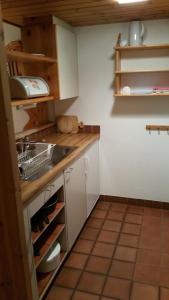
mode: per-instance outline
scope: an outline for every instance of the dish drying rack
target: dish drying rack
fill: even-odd
[[[18,161],[18,165],[20,173],[21,178],[25,180],[30,179],[28,178],[38,172],[41,168],[47,165],[50,161],[51,160],[55,144],[37,143],[16,143],[18,144],[16,145],[21,147],[20,153],[17,152]]]

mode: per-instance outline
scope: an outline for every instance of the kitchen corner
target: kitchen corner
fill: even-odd
[[[42,299],[54,277],[72,248],[80,232],[97,201],[100,195],[99,162],[99,150],[100,126],[84,126],[76,131],[82,131],[78,133],[57,133],[55,125],[49,134],[43,135],[43,142],[47,145],[53,145],[70,147],[74,147],[74,150],[60,161],[43,175],[33,181],[27,180],[21,183],[21,193],[26,237],[28,248],[28,254],[30,261],[30,273],[33,274],[32,284],[32,288],[34,299]]]

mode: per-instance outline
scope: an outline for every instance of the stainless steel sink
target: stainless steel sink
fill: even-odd
[[[66,157],[76,149],[77,149],[77,147],[65,146],[55,145],[53,151],[51,159],[51,163],[54,165],[55,165],[60,162],[60,161]]]
[[[20,142],[16,144],[17,148],[18,160],[18,166],[20,171],[21,179],[29,181],[33,181],[39,178],[54,167],[57,164],[61,161],[76,149],[78,147],[63,146],[52,144],[45,143],[27,142]]]

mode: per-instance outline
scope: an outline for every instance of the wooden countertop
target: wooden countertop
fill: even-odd
[[[21,185],[21,196],[22,202],[24,206],[28,204],[34,196],[44,188],[44,186],[50,182],[56,176],[61,172],[70,164],[90,145],[100,137],[100,134],[87,133],[69,134],[61,134],[53,133],[49,135],[48,135],[43,138],[46,142],[52,143],[60,145],[71,146],[76,146],[77,148],[69,155],[59,163],[51,170],[38,179],[32,182],[22,182]]]

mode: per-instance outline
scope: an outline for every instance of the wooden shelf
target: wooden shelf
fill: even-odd
[[[126,51],[141,50],[151,50],[155,49],[153,50],[162,49],[169,49],[169,44],[162,44],[160,45],[150,45],[134,46],[118,47],[114,47],[115,50],[122,51]]]
[[[119,35],[117,41],[116,47],[114,47],[115,51],[115,97],[157,97],[162,96],[169,97],[169,94],[158,93],[144,94],[139,94],[125,95],[121,94],[121,92],[123,75],[138,74],[153,74],[157,73],[157,74],[169,72],[169,69],[165,69],[141,70],[122,70],[121,67],[121,58],[122,60],[121,53],[123,51],[129,51],[140,50],[140,51],[144,50],[148,50],[169,49],[169,44],[151,45],[132,46],[122,47],[119,46],[120,34]],[[168,75],[167,73],[166,76]]]
[[[45,225],[43,230],[41,231],[36,232],[32,232],[32,241],[34,245],[36,242],[41,236],[50,225],[51,223],[55,218],[61,211],[64,208],[65,204],[64,202],[59,202],[61,203],[57,203],[56,206],[55,210],[49,215],[48,216],[49,222],[50,223]]]
[[[156,97],[159,96],[157,97],[161,96],[159,97],[164,96],[167,97],[165,96],[169,97],[169,94],[142,94],[144,95],[138,94],[124,95],[120,94],[116,94],[113,96],[118,97]]]
[[[38,287],[40,299],[42,299],[42,298],[44,295],[50,284],[55,276],[57,272],[61,266],[67,254],[67,252],[61,252],[60,257],[60,262],[57,268],[53,271],[48,273],[42,274],[38,274],[37,278],[38,280]]]
[[[127,74],[142,73],[154,73],[165,72],[169,72],[169,68],[168,70],[162,69],[164,70],[135,70],[121,71],[115,71],[115,74]]]
[[[32,98],[28,99],[24,99],[12,100],[11,103],[12,107],[23,106],[25,106],[37,103],[37,104],[40,103],[44,102],[53,101],[55,100],[54,96],[43,96],[45,97]]]
[[[40,249],[40,256],[38,256],[34,257],[35,263],[35,267],[37,268],[40,264],[42,260],[45,256],[49,250],[52,246],[63,231],[65,227],[65,224],[58,224],[54,230],[49,236]]]
[[[16,140],[23,138],[26,136],[31,135],[38,132],[42,131],[46,129],[51,128],[55,126],[55,123],[54,122],[50,122],[50,123],[45,124],[41,126],[36,127],[32,129],[26,130],[22,132],[16,134],[15,137]]]
[[[33,54],[24,52],[16,51],[12,51],[8,50],[6,51],[7,57],[8,62],[14,61],[16,62],[31,63],[55,63],[57,62],[56,59],[49,57],[46,56]]]

